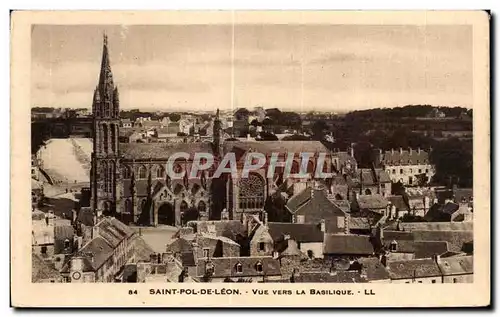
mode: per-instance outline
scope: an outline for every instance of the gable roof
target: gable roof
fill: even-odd
[[[473,256],[455,256],[457,257],[441,258],[438,262],[439,267],[442,273],[447,276],[452,275],[473,274]]]
[[[180,152],[185,152],[191,155],[202,152],[205,153],[213,153],[211,143],[203,142],[196,142],[192,143],[119,143],[120,153],[124,158],[129,160],[136,159],[168,159],[172,154]]]
[[[345,216],[345,212],[333,201],[329,199],[328,195],[324,189],[318,189],[307,188],[302,191],[306,194],[298,196],[290,205],[286,205],[290,212],[296,215],[304,215],[307,223],[318,223],[322,220],[331,218],[335,216]],[[300,205],[296,204],[300,202],[302,203]]]
[[[420,150],[420,151],[412,149],[410,154],[409,150],[394,149],[393,151],[385,151],[382,155],[381,159],[382,163],[389,166],[396,165],[407,165],[428,164],[429,162],[429,156],[428,152],[424,150]]]
[[[370,195],[359,195],[357,198],[357,202],[359,206],[360,209],[382,209],[386,208],[389,203],[387,199],[381,195],[379,194],[374,194]]]
[[[323,153],[329,153],[330,151],[319,141],[248,141],[244,142],[236,141],[228,141],[224,143],[224,153],[232,152],[236,149],[242,150],[245,152],[251,149],[260,153],[264,154],[292,152],[297,154],[302,152]]]
[[[404,196],[396,195],[387,196],[387,200],[400,211],[408,211],[409,209],[403,197]]]
[[[277,276],[281,275],[281,272],[279,260],[273,258],[269,256],[260,257],[258,256],[252,256],[250,257],[230,257],[203,259],[198,259],[197,266],[197,276],[199,277],[204,276],[207,263],[211,262],[214,266],[214,274],[211,276],[215,278],[226,277],[248,277],[271,276]],[[238,273],[236,270],[236,266],[239,262],[242,266],[242,272]],[[257,271],[256,267],[257,263],[262,263],[262,272]]]
[[[463,250],[465,244],[473,240],[473,231],[413,231],[414,239],[422,241],[447,241],[449,251],[459,252]]]
[[[316,242],[324,242],[324,234],[321,230],[320,226],[315,224],[288,223],[274,222],[269,222],[268,225],[269,232],[274,242],[281,240],[283,237],[283,235],[289,235],[291,239],[292,239],[299,243]]]
[[[362,266],[364,272],[365,272],[367,281],[371,281],[386,280],[390,278],[389,273],[386,268],[382,264],[378,258],[374,257],[369,257],[367,258],[360,258],[357,260]]]
[[[437,277],[441,276],[441,272],[437,264],[434,259],[413,259],[415,260],[396,261],[388,262],[387,267],[389,273],[390,279],[409,279],[416,278],[433,277]]]
[[[325,239],[323,249],[324,254],[351,255],[370,255],[374,253],[374,248],[370,240],[369,236],[358,235],[342,234],[329,234],[325,235]]]
[[[331,272],[303,272],[294,276],[294,281],[298,283],[365,283],[368,281],[357,272],[353,271],[333,271]]]
[[[430,258],[436,255],[440,255],[446,253],[448,250],[448,243],[445,241],[424,241],[402,240],[392,240],[397,242],[397,247],[396,251],[391,251],[398,253],[413,253],[416,259],[423,258]],[[387,247],[393,242],[386,240],[385,246]]]
[[[52,263],[46,261],[42,258],[36,254],[32,254],[32,282],[34,283],[38,282],[42,282],[49,279],[57,279],[61,277],[61,274],[57,271]]]

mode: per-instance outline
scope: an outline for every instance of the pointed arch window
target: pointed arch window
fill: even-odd
[[[200,213],[204,213],[206,210],[206,205],[204,201],[200,201],[198,204],[198,210]]]
[[[138,170],[139,179],[146,179],[147,177],[147,170],[145,166],[140,166]]]
[[[159,165],[158,165],[156,169],[156,178],[164,178],[165,176],[165,170],[163,166]]]
[[[122,175],[123,179],[130,179],[131,177],[131,169],[127,166],[123,166],[122,169]]]
[[[125,200],[125,212],[131,214],[132,212],[132,203],[130,199],[126,199],[128,200]]]
[[[105,124],[102,125],[103,135],[102,140],[104,154],[108,152],[108,126]]]
[[[116,140],[115,142],[116,136],[116,126],[115,124],[111,124],[110,128],[111,140],[111,150],[113,153],[116,152]]]

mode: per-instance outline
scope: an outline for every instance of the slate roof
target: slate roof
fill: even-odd
[[[430,258],[436,255],[440,255],[446,253],[448,250],[448,243],[445,241],[424,241],[402,240],[397,241],[397,250],[394,252],[401,253],[413,253],[417,259],[422,258]],[[385,240],[386,242],[387,249],[392,241]]]
[[[185,252],[181,254],[180,259],[183,266],[187,266],[189,267],[196,266],[196,263],[194,257],[194,253],[192,252]]]
[[[403,228],[406,232],[419,230],[422,231],[473,231],[473,222],[400,222],[399,226],[403,231]],[[395,229],[397,225],[396,222],[390,226],[393,229]]]
[[[387,267],[389,273],[390,279],[410,279],[414,278],[437,277],[441,277],[441,272],[437,264],[434,259],[413,259],[415,260],[396,261],[388,262]]]
[[[357,203],[358,203],[360,209],[382,209],[386,208],[389,203],[387,199],[381,195],[377,194],[374,194],[370,195],[359,195],[357,199]]]
[[[104,218],[96,225],[99,229],[99,236],[105,239],[109,243],[112,248],[116,248],[119,244],[122,241],[126,238],[131,237],[135,232],[130,228],[126,225],[114,218]]]
[[[298,208],[304,204],[309,200],[310,200],[311,192],[312,188],[307,188],[294,195],[287,201],[286,205],[289,210],[293,212],[295,212]]]
[[[318,223],[322,220],[331,218],[335,216],[345,216],[344,212],[341,208],[328,198],[327,194],[324,190],[307,188],[302,192],[307,192],[303,195],[299,194],[297,195],[301,195],[290,204],[290,200],[286,205],[290,212],[296,215],[304,215],[306,223]],[[308,194],[309,198],[304,199]],[[301,204],[297,205],[298,202],[302,202]]]
[[[397,210],[402,211],[408,211],[409,209],[403,197],[404,196],[397,195],[393,195],[395,196],[388,196],[387,199],[391,204],[397,208]]]
[[[46,261],[42,258],[36,254],[32,254],[32,283],[40,282],[44,282],[44,280],[53,279],[57,279],[61,277],[61,274],[57,271],[52,263]]]
[[[211,262],[214,266],[214,274],[211,276],[215,278],[222,277],[248,277],[271,276],[277,276],[281,275],[280,265],[279,260],[273,258],[269,256],[260,257],[256,256],[252,256],[250,257],[234,257],[210,258],[210,260],[204,259],[198,259],[197,266],[197,276],[199,277],[204,276],[207,262]],[[242,264],[242,273],[238,273],[236,270],[236,264],[238,263]],[[262,265],[263,271],[258,273],[256,266],[259,261]]]
[[[352,229],[363,230],[367,230],[371,229],[371,227],[370,220],[366,217],[349,217],[349,228]]]
[[[217,236],[222,236],[230,239],[236,241],[238,235],[246,236],[246,229],[242,222],[238,220],[221,220],[219,221],[193,221],[189,223],[194,225],[196,229],[195,230],[196,233],[209,233],[209,230],[215,229],[214,230],[213,234]]]
[[[357,260],[361,264],[366,275],[366,279],[369,281],[373,281],[386,280],[390,278],[389,273],[386,268],[382,264],[378,258],[374,257],[369,257],[367,258],[361,258]]]
[[[353,169],[357,163],[356,159],[349,154],[350,153],[343,151],[339,151],[341,152],[336,152],[331,155],[336,156],[339,158],[339,163],[341,167],[347,163],[350,163]]]
[[[156,252],[146,243],[146,242],[143,238],[139,236],[134,236],[132,244],[133,243],[134,247],[133,252],[134,250],[135,258],[136,262],[143,261],[149,261],[150,259],[150,255],[154,253]]]
[[[319,141],[249,141],[245,142],[235,141],[228,141],[224,143],[224,153],[233,152],[237,148],[246,152],[250,149],[264,154],[292,152],[296,154],[304,152],[321,153],[329,153],[330,151]]]
[[[413,240],[414,238],[412,232],[408,231],[400,231],[384,230],[383,233],[385,242],[386,241],[395,240],[399,241],[400,240]]]
[[[84,265],[84,272],[90,271],[95,272],[111,257],[113,253],[113,249],[111,245],[104,239],[100,237],[97,237],[92,240],[79,251],[79,253],[86,255],[85,258],[88,261],[85,261],[87,265]]]
[[[282,239],[283,235],[290,235],[290,238],[300,243],[315,242],[324,242],[324,234],[321,230],[320,225],[312,224],[291,223],[269,222],[268,227],[269,232],[274,242],[278,241]]]
[[[420,150],[420,154],[416,149],[412,149],[411,154],[409,150],[403,150],[400,154],[400,149],[394,149],[394,151],[385,151],[382,156],[381,160],[383,164],[388,166],[399,165],[410,165],[425,164],[429,164],[429,156],[428,152],[424,150]]]
[[[303,272],[299,274],[294,276],[294,281],[297,283],[365,283],[368,281],[357,272],[349,271],[333,271],[331,272]]]
[[[373,169],[365,168],[361,168],[363,169],[358,169],[358,172],[356,176],[356,181],[357,183],[361,183],[366,186],[375,185],[379,183],[386,183],[391,182],[391,181],[388,174],[384,169],[378,168]]]
[[[374,248],[370,240],[370,236],[357,235],[335,234],[330,234],[325,236],[325,239],[323,249],[323,254],[348,255],[370,255],[374,253]]]
[[[167,245],[166,250],[168,252],[173,252],[174,254],[181,253],[186,253],[193,252],[192,242],[187,240],[183,238],[177,238],[169,244]]]
[[[449,251],[453,251],[458,252],[463,250],[466,243],[473,240],[473,231],[413,231],[414,239],[418,241],[447,241]]]
[[[455,256],[457,257],[441,258],[438,262],[439,267],[445,276],[454,275],[473,274],[473,256]]]
[[[193,143],[120,143],[120,152],[124,159],[132,160],[133,159],[139,160],[140,159],[168,159],[172,154],[180,152],[186,152],[193,156],[196,153],[213,153],[211,143],[203,142],[195,142]]]

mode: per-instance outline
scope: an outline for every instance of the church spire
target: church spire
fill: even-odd
[[[110,62],[109,56],[108,45],[108,38],[105,32],[103,35],[103,50],[102,57],[100,74],[99,83],[99,87],[105,99],[108,95],[110,99],[111,98],[114,87],[113,79]]]

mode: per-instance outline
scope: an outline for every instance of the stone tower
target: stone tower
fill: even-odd
[[[109,57],[107,36],[104,34],[103,43],[103,49],[101,66],[98,84],[94,92],[92,108],[93,122],[93,147],[91,173],[91,206],[97,214],[113,215],[116,210],[116,201],[119,201],[120,196],[117,192],[117,180],[120,176],[119,172],[119,127],[120,123],[119,112],[119,99],[117,87],[114,84]]]
[[[214,154],[220,158],[223,154],[223,139],[222,122],[220,118],[219,109],[217,109],[216,115],[214,120],[213,129],[213,136]]]

